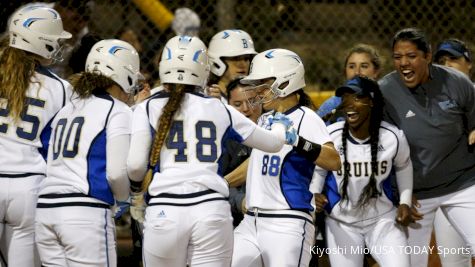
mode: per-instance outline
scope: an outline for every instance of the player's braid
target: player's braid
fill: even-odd
[[[142,192],[145,192],[150,184],[153,178],[153,170],[158,162],[161,150],[164,143],[169,132],[174,115],[179,108],[183,97],[185,93],[186,85],[178,84],[170,84],[170,95],[169,99],[167,103],[164,107],[161,115],[158,121],[157,130],[154,137],[149,157],[149,167],[146,174],[141,187]]]
[[[31,82],[35,82],[32,79],[37,63],[32,55],[25,51],[11,47],[9,47],[8,42],[9,42],[8,35],[0,40],[0,98],[6,99],[10,113],[14,120],[18,121],[23,112],[26,105],[26,92]]]
[[[371,173],[370,178],[368,184],[364,187],[363,192],[358,201],[359,206],[364,208],[368,205],[371,198],[379,197],[380,193],[377,188],[377,184],[376,175],[378,175],[378,166],[377,157],[379,142],[379,130],[382,119],[383,109],[383,101],[382,96],[379,90],[374,90],[373,105],[370,120],[370,133],[371,155]]]
[[[342,134],[342,143],[344,159],[343,166],[343,173],[342,190],[341,194],[342,200],[340,203],[342,203],[346,201],[348,201],[348,194],[347,189],[349,182],[349,174],[350,168],[349,163],[347,159],[347,141],[349,134],[349,123],[345,122]]]
[[[93,72],[80,72],[82,73],[75,74],[70,77],[70,81],[74,89],[75,94],[82,99],[90,97],[94,92],[106,92],[106,89],[110,87],[116,83],[110,78],[99,73]]]

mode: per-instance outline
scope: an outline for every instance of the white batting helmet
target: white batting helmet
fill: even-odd
[[[205,45],[198,37],[182,36],[175,36],[167,42],[164,48],[159,65],[159,74],[161,83],[168,83],[194,85],[203,88],[206,83],[209,73],[208,58]]]
[[[123,40],[110,39],[98,41],[91,49],[86,60],[86,71],[91,72],[99,72],[115,81],[126,93],[136,93],[139,86],[139,80],[144,79],[143,75],[140,72],[140,62],[139,55],[133,46]]]
[[[251,63],[249,76],[244,77],[241,81],[242,84],[254,84],[260,80],[271,78],[275,78],[274,82],[271,86],[272,91],[276,97],[284,97],[306,86],[304,76],[305,73],[302,61],[298,55],[290,50],[282,49],[271,49],[266,51],[265,51],[258,54],[254,57]]]
[[[62,60],[62,56],[60,52],[61,44],[60,46],[59,40],[64,39],[69,39],[72,35],[68,32],[64,31],[62,21],[58,12],[51,8],[41,5],[32,5],[23,8],[15,12],[10,19],[9,30],[10,46],[39,55],[47,59]]]
[[[226,30],[219,32],[213,36],[209,44],[209,48],[208,53],[210,60],[211,72],[219,77],[223,75],[227,67],[222,58],[223,57],[235,57],[243,55],[253,55],[257,54],[254,48],[254,43],[252,39],[248,33],[242,30],[232,29],[230,30]]]

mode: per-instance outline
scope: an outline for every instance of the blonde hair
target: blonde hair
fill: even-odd
[[[149,157],[149,168],[142,183],[141,190],[143,192],[145,192],[150,184],[153,178],[153,170],[158,162],[159,160],[161,150],[169,132],[174,115],[181,105],[182,99],[185,93],[185,89],[189,87],[189,86],[181,84],[168,84],[170,93],[169,99],[166,105],[164,106],[162,114],[158,120],[155,135]]]
[[[90,97],[93,93],[98,92],[105,92],[107,88],[108,88],[116,84],[112,79],[98,72],[81,72],[81,73],[70,75],[69,79],[74,89],[75,94],[80,98],[83,99]]]
[[[34,55],[25,51],[15,48],[9,46],[9,41],[8,36],[5,36],[0,39],[0,98],[5,98],[11,115],[15,121],[19,120],[24,111],[26,104],[26,93],[32,81],[32,77],[34,74],[37,63]]]

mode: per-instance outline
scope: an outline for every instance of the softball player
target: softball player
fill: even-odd
[[[208,83],[209,86],[206,90],[209,95],[221,99],[222,103],[227,103],[227,85],[233,80],[240,76],[248,75],[250,62],[253,56],[257,53],[254,48],[254,43],[250,35],[246,31],[235,29],[229,29],[217,33],[212,38],[209,44],[209,48],[208,53],[209,57],[211,74]]]
[[[410,266],[410,257],[403,249],[408,243],[402,228],[396,224],[395,217],[401,225],[407,226],[412,220],[410,213],[412,190],[412,165],[409,155],[409,147],[403,133],[394,126],[382,121],[383,99],[376,82],[358,75],[336,90],[336,96],[342,97],[342,110],[346,115],[346,120],[327,127],[343,161],[343,169],[329,173],[320,171],[315,181],[316,192],[322,192],[322,188],[325,195],[317,194],[316,201],[318,212],[324,207],[328,214],[326,221],[327,244],[330,251],[335,251],[329,255],[332,266],[363,266],[365,244],[374,259],[382,266]],[[393,204],[396,200],[392,192],[391,178],[395,174],[400,195],[397,211]]]
[[[185,266],[188,262],[190,266],[228,266],[231,261],[233,241],[233,229],[229,203],[227,201],[228,187],[221,175],[220,161],[225,141],[230,138],[237,140],[248,146],[268,151],[279,151],[285,142],[285,128],[281,124],[289,126],[290,121],[281,115],[274,124],[271,132],[262,129],[238,111],[214,98],[208,98],[196,92],[204,87],[209,71],[206,47],[198,37],[176,36],[169,40],[165,46],[160,63],[160,78],[165,90],[155,94],[136,107],[134,114],[132,138],[128,161],[128,170],[134,192],[140,187],[143,177],[147,173],[142,185],[149,195],[148,205],[145,215],[143,248],[144,266]]]
[[[305,85],[304,76],[304,66],[298,55],[291,51],[283,49],[271,49],[256,55],[252,62],[249,76],[243,78],[242,83],[249,84],[257,91],[259,101],[266,112],[259,120],[259,126],[266,127],[267,116],[276,111],[286,114],[291,120],[299,135],[319,146],[319,156],[311,158],[297,152],[300,148],[294,148],[289,145],[285,146],[278,152],[271,153],[256,149],[252,150],[247,176],[246,187],[246,215],[235,231],[235,240],[232,266],[238,267],[259,265],[270,266],[308,266],[311,257],[310,248],[314,241],[314,231],[313,220],[310,214],[313,209],[311,201],[313,196],[309,189],[316,163],[326,169],[339,169],[340,165],[338,154],[334,148],[323,121],[308,106],[311,102],[310,98],[302,91]]]
[[[35,256],[34,237],[34,218],[38,187],[46,172],[46,163],[43,157],[46,153],[50,121],[58,111],[69,100],[71,93],[70,85],[45,67],[56,60],[61,60],[60,53],[60,40],[70,38],[71,34],[63,30],[61,18],[55,10],[42,6],[33,5],[16,11],[11,17],[9,27],[9,37],[3,37],[0,42],[0,117],[0,236],[4,227],[9,227],[13,230],[7,251],[8,265],[23,267],[39,266],[38,260]]]
[[[119,40],[101,40],[93,46],[86,60],[86,71],[79,74],[72,81],[76,97],[58,113],[52,124],[52,133],[48,155],[47,177],[41,184],[37,208],[36,221],[37,245],[43,265],[48,266],[117,266],[116,258],[113,216],[111,208],[115,203],[115,199],[123,201],[129,197],[129,184],[126,171],[126,161],[128,152],[132,111],[127,105],[138,86],[138,80],[143,78],[139,71],[139,55],[130,44]]]

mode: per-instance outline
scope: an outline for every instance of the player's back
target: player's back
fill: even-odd
[[[196,93],[185,93],[180,106],[175,115],[167,138],[162,148],[160,156],[159,171],[155,176],[149,191],[154,195],[165,192],[182,194],[196,192],[208,189],[212,189],[225,195],[229,194],[226,186],[220,177],[221,173],[219,161],[223,151],[226,139],[231,138],[241,141],[247,138],[256,127],[254,123],[232,108],[213,98],[208,98]],[[157,128],[157,122],[168,99],[168,93],[163,93],[155,96],[145,104],[149,118],[149,123],[153,128]]]
[[[50,147],[48,154],[47,178],[41,183],[40,195],[49,194],[80,193],[94,197],[110,204],[114,203],[113,196],[107,180],[106,163],[106,149],[107,139],[112,136],[108,130],[111,120],[116,120],[121,116],[131,118],[131,110],[127,105],[106,94],[94,96],[83,100],[76,100],[64,107],[58,114],[52,123],[53,131],[50,141]],[[129,125],[130,119],[124,119],[125,123]]]
[[[39,66],[33,76],[26,94],[24,111],[19,120],[15,122],[13,118],[9,115],[9,111],[5,101],[1,103],[0,110],[0,173],[7,174],[16,174],[31,173],[44,174],[46,166],[45,160],[42,156],[46,156],[47,144],[50,133],[50,124],[55,115],[69,100],[71,96],[71,86],[66,81],[62,80],[45,68]]]

